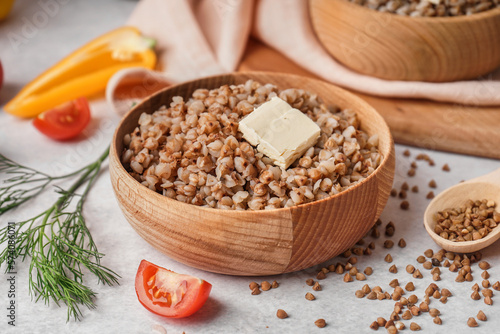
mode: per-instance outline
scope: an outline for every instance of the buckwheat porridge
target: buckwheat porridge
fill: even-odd
[[[314,201],[339,193],[367,177],[379,166],[383,158],[378,149],[378,135],[369,136],[359,128],[360,122],[355,112],[325,105],[318,96],[299,89],[279,90],[276,86],[249,80],[244,84],[222,86],[216,89],[197,89],[187,101],[178,96],[174,97],[169,107],[164,106],[151,114],[144,113],[140,116],[138,127],[124,138],[125,147],[121,159],[125,167],[133,177],[145,186],[172,199],[196,205],[220,209],[253,210],[283,208]],[[321,129],[320,136],[316,144],[310,148],[286,170],[274,165],[272,160],[260,153],[244,139],[238,129],[238,122],[260,105],[276,95],[311,118]]]
[[[437,17],[454,16],[469,15],[482,12],[500,7],[500,0],[346,0],[353,3],[383,12],[395,13],[395,14],[414,17]]]

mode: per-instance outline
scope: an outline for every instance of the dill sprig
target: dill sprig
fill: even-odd
[[[11,177],[3,181],[3,185],[0,189],[0,215],[23,204],[27,201],[35,197],[45,189],[48,185],[54,181],[71,177],[82,172],[87,166],[75,172],[57,177],[53,177],[29,167],[17,163],[1,154],[0,155],[0,174],[4,174]]]
[[[23,260],[30,258],[29,277],[29,292],[36,301],[41,299],[47,304],[51,300],[58,305],[62,302],[67,305],[67,321],[71,318],[78,320],[82,317],[80,306],[85,306],[91,309],[95,307],[94,300],[96,293],[84,284],[84,268],[96,276],[99,282],[109,285],[117,284],[119,275],[100,264],[100,259],[104,256],[98,250],[83,217],[83,205],[87,195],[98,176],[103,162],[109,154],[109,147],[96,161],[73,173],[69,174],[63,177],[78,176],[77,180],[66,190],[58,188],[59,197],[53,205],[38,215],[16,224],[16,240],[14,252],[14,257],[19,257]],[[9,188],[10,196],[1,197],[0,207],[10,208],[18,206],[38,194],[51,182],[62,177],[55,178],[23,166],[3,157],[5,169],[1,170],[15,175],[8,180],[16,187]],[[8,249],[9,236],[8,232],[9,227],[5,227],[0,230],[0,246],[4,246],[0,256],[0,266],[7,263],[7,272],[10,268],[9,255],[12,256],[12,249]],[[16,192],[23,180],[30,183],[34,180],[39,183],[34,191],[25,193]],[[84,185],[83,193],[77,195],[76,191]],[[10,204],[3,207],[4,201]]]

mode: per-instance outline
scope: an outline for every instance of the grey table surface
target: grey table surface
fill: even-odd
[[[396,145],[397,164],[394,185],[398,189],[404,181],[420,187],[420,193],[409,193],[410,211],[399,210],[400,199],[390,198],[381,218],[384,224],[394,221],[397,233],[390,239],[396,242],[404,236],[408,246],[403,249],[396,246],[389,250],[383,248],[384,236],[378,239],[366,238],[366,242],[375,241],[376,248],[371,256],[361,256],[357,264],[358,268],[373,267],[374,273],[364,282],[343,283],[341,275],[330,274],[321,283],[324,290],[315,292],[316,300],[308,301],[304,297],[307,292],[314,292],[305,283],[306,278],[313,278],[322,265],[299,272],[271,277],[232,277],[200,271],[170,259],[156,250],[138,236],[123,217],[112,192],[106,167],[89,195],[84,214],[99,248],[105,255],[103,263],[121,275],[120,285],[113,287],[97,285],[93,276],[86,281],[97,293],[96,310],[83,310],[83,320],[66,322],[66,308],[32,301],[28,289],[28,271],[26,263],[17,263],[16,286],[16,327],[8,324],[8,274],[0,273],[0,332],[5,333],[160,333],[158,325],[170,333],[370,333],[369,324],[379,316],[388,318],[394,306],[392,300],[374,301],[356,298],[354,292],[365,284],[389,290],[388,282],[397,277],[402,284],[413,281],[416,287],[415,294],[421,299],[428,284],[432,282],[430,273],[418,266],[423,271],[424,279],[413,279],[404,269],[407,263],[417,265],[416,258],[429,248],[439,250],[425,231],[421,220],[428,201],[425,197],[430,179],[437,180],[437,193],[457,183],[486,173],[500,167],[498,161],[411,148],[411,158],[403,157],[402,153],[407,147]],[[73,50],[102,33],[123,25],[136,4],[136,1],[114,0],[42,0],[38,1],[18,0],[9,18],[0,24],[0,56],[5,72],[5,82],[0,94],[0,106],[12,98],[17,91],[40,73]],[[54,142],[38,133],[29,120],[19,119],[0,111],[0,152],[14,160],[52,174],[73,170],[94,160],[107,146],[120,117],[110,111],[95,114],[83,140],[66,143]],[[151,314],[138,303],[134,288],[134,276],[142,258],[179,272],[202,277],[213,284],[212,294],[206,305],[196,314],[186,319],[167,319]],[[474,282],[455,283],[455,274],[444,269],[438,285],[450,289],[453,295],[445,305],[433,300],[431,306],[441,310],[442,326],[435,325],[428,313],[414,319],[425,333],[458,332],[496,333],[500,327],[500,302],[495,294],[492,307],[470,298],[472,284],[481,280],[479,267],[473,266]],[[55,198],[49,190],[45,195],[16,210],[2,216],[0,222],[2,226],[11,221],[20,221],[44,210]],[[500,251],[497,243],[484,250],[484,256],[491,264],[491,283],[500,279]],[[416,176],[409,178],[405,175],[409,164],[419,152],[428,154],[437,162],[434,168],[420,161]],[[251,296],[248,284],[253,281],[278,280],[280,287],[255,296]],[[466,326],[467,317],[476,315],[481,308],[488,317],[488,322],[480,322],[478,328],[471,329]],[[275,315],[278,308],[286,310],[290,317],[281,321]],[[323,317],[328,325],[318,329],[313,322]],[[399,270],[397,274],[389,273],[388,268],[395,263]],[[387,264],[383,258],[390,252],[395,261]],[[450,173],[440,170],[445,162],[451,166]],[[325,264],[344,262],[345,258],[334,258]],[[92,105],[101,107],[106,102],[97,100]],[[404,321],[408,330],[410,321]]]

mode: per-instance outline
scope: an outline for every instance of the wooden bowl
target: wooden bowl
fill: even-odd
[[[258,72],[247,72],[205,78],[170,87],[149,97],[126,114],[116,129],[110,151],[110,172],[112,185],[119,204],[126,218],[139,235],[156,248],[175,260],[203,270],[232,275],[264,275],[284,273],[303,269],[318,264],[331,258],[352,246],[367,233],[381,213],[387,201],[392,185],[395,163],[393,141],[388,127],[381,116],[367,103],[345,90],[321,81],[294,75]],[[255,211],[237,211],[206,208],[180,202],[166,197],[143,186],[130,175],[121,164],[120,157],[123,150],[123,137],[137,126],[139,117],[143,112],[152,113],[163,105],[169,105],[173,96],[189,97],[196,88],[217,88],[224,84],[238,84],[246,82],[249,78],[264,83],[271,83],[281,88],[299,88],[316,93],[328,104],[334,104],[342,108],[349,108],[357,112],[361,120],[361,127],[369,134],[379,133],[379,148],[384,157],[383,161],[373,174],[358,184],[341,193],[322,200],[289,208]]]
[[[319,39],[332,56],[347,67],[364,74],[390,80],[402,80],[440,82],[470,79],[486,74],[500,66],[500,7],[468,16],[450,17],[411,17],[377,11],[343,0],[310,0],[310,14],[313,26]]]

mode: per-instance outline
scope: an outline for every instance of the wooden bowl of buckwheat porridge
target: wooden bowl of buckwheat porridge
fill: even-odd
[[[310,0],[309,7],[312,24],[317,36],[329,53],[338,61],[351,69],[364,74],[390,80],[442,82],[472,79],[487,74],[500,66],[500,2],[496,0]]]
[[[395,163],[393,143],[389,129],[381,116],[367,103],[345,90],[321,81],[294,75],[259,72],[248,72],[209,77],[166,88],[144,100],[125,115],[115,132],[110,151],[110,170],[112,185],[119,204],[127,220],[140,236],[169,257],[191,266],[213,272],[235,275],[270,275],[300,270],[323,262],[348,249],[366,234],[380,215],[387,201],[392,185]],[[278,98],[287,103],[307,121],[318,127],[317,141],[287,167],[277,166],[275,161],[247,141],[241,132],[240,121],[270,101]],[[297,132],[282,128],[278,140],[294,142],[305,123],[297,123]]]

